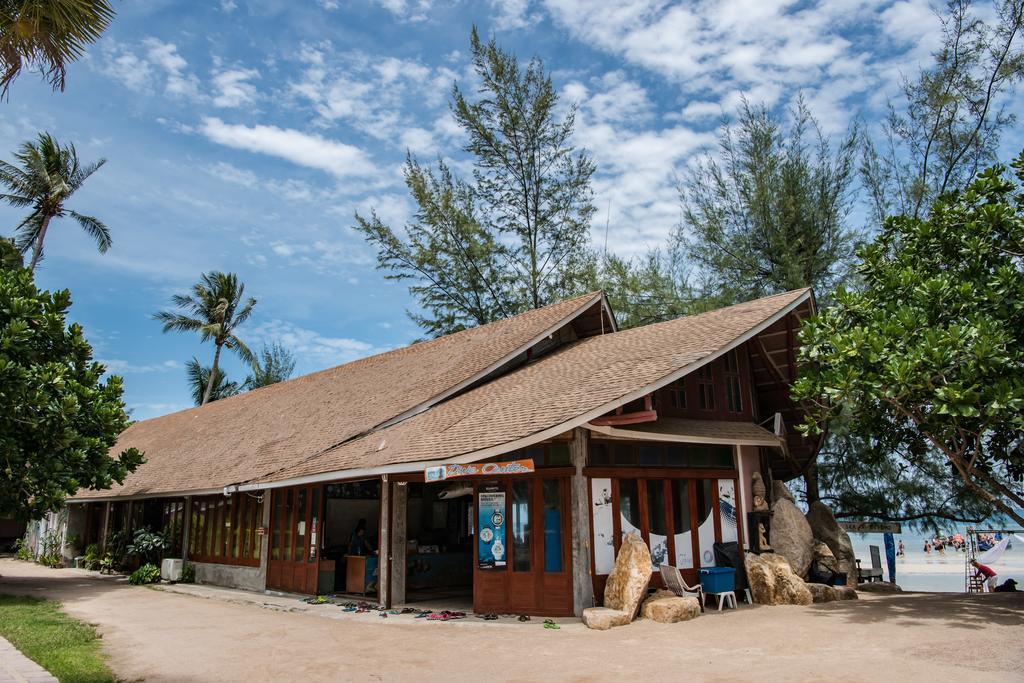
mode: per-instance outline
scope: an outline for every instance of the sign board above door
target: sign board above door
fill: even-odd
[[[480,476],[495,476],[531,473],[535,471],[534,463],[532,459],[519,460],[504,462],[475,463],[463,464],[451,464],[434,467],[425,468],[425,482],[430,483],[459,477]]]
[[[839,522],[840,527],[849,533],[891,533],[898,534],[902,533],[901,528],[901,524],[897,522]]]

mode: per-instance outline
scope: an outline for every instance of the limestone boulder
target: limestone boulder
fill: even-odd
[[[836,558],[838,566],[838,571],[847,574],[847,584],[854,585],[857,581],[855,556],[852,543],[846,531],[840,527],[829,507],[820,501],[810,503],[806,518],[812,530],[814,538],[826,544]]]
[[[837,601],[841,599],[840,592],[834,587],[818,583],[807,583],[807,588],[811,593],[814,603],[821,603]]]
[[[839,567],[839,562],[827,545],[820,541],[816,540],[813,543],[813,558],[820,568],[835,572],[841,571]]]
[[[700,605],[697,597],[679,597],[669,593],[668,597],[656,594],[643,602],[641,609],[642,617],[661,623],[675,623],[692,619],[700,615]]]
[[[772,485],[772,499],[773,503],[782,500],[787,500],[792,503],[796,504],[796,499],[785,484],[781,481],[777,480],[773,480]]]
[[[777,554],[769,553],[758,555],[751,553],[745,553],[744,558],[748,581],[755,602],[767,605],[810,605],[813,601],[813,595],[805,582],[794,572],[787,558]]]
[[[858,598],[857,592],[852,586],[836,586],[834,587],[839,593],[839,600],[857,600]]]
[[[788,560],[793,571],[800,577],[806,577],[814,556],[813,546],[814,538],[810,525],[801,511],[789,500],[782,498],[775,501],[772,506],[770,541],[775,553],[784,557]]]
[[[592,607],[583,609],[582,621],[588,628],[596,630],[608,630],[614,627],[619,626],[628,625],[632,619],[632,615],[620,610],[616,610],[605,607]]]
[[[903,590],[899,585],[891,582],[880,582],[859,583],[857,590],[865,592],[878,593],[885,593],[902,592]]]
[[[646,594],[652,571],[652,563],[649,548],[638,533],[634,531],[625,536],[616,559],[614,567],[607,580],[604,593],[604,607],[625,612],[632,619],[637,613],[641,602]]]

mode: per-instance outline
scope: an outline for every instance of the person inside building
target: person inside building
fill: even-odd
[[[978,577],[984,577],[984,579],[988,592],[993,592],[996,586],[997,573],[992,569],[986,565],[980,563],[976,560],[972,560],[971,563],[975,568],[977,572],[975,576]]]
[[[366,530],[367,520],[364,518],[360,518],[350,537],[348,555],[369,555],[376,552],[369,541],[366,536]]]

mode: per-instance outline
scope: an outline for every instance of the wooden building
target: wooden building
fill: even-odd
[[[800,290],[658,324],[619,332],[603,293],[590,294],[474,329],[364,359],[189,410],[137,423],[123,433],[114,451],[133,445],[145,452],[147,462],[111,491],[81,491],[70,503],[72,523],[86,541],[106,539],[112,531],[145,527],[168,530],[176,553],[195,565],[198,581],[251,589],[305,593],[359,593],[389,605],[471,596],[476,611],[561,615],[577,614],[599,600],[623,534],[636,529],[650,545],[655,564],[676,564],[692,582],[699,568],[714,565],[713,543],[733,541],[746,546],[751,473],[786,479],[797,476],[819,446],[794,429],[803,417],[789,398],[799,322],[815,310],[812,292]]]

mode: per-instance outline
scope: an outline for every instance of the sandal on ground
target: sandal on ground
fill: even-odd
[[[522,622],[526,622],[530,621],[530,616],[525,614],[522,614],[518,616],[518,621]]]
[[[554,630],[559,630],[560,626],[551,619],[544,619],[544,628]]]

